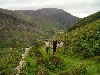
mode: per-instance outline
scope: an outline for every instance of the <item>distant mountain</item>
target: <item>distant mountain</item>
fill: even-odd
[[[3,10],[1,7],[0,12],[10,15],[19,19],[25,20],[25,21],[29,22],[35,18],[32,18],[32,17],[19,12],[16,12],[12,10],[4,9]]]
[[[16,19],[20,19],[33,25],[34,25],[39,32],[42,33],[42,36],[39,37],[45,36],[49,37],[49,33],[51,36],[51,34],[55,34],[53,33],[60,29],[62,28],[60,27],[59,27],[58,23],[55,23],[50,21],[46,21],[39,18],[30,16],[17,11],[15,11],[4,9],[0,9],[1,12],[12,16],[18,18]]]
[[[1,12],[11,15],[14,17],[19,18],[17,19],[21,19],[29,23],[34,24],[37,28],[39,30],[43,33],[45,32],[49,32],[52,31],[52,32],[56,31],[60,29],[61,30],[65,30],[70,27],[75,26],[73,25],[79,21],[79,18],[78,18],[74,16],[73,16],[65,11],[61,9],[53,8],[42,8],[44,9],[35,10],[37,11],[31,10],[15,10],[15,11],[4,9],[0,9]]]
[[[37,17],[32,17],[22,13],[10,10],[4,9],[0,9],[0,13],[1,12],[5,14],[10,15],[17,18],[18,19],[20,19],[28,23],[33,25],[33,27],[37,28],[35,29],[42,33],[46,32],[45,33],[47,32],[45,31],[49,31],[50,33],[50,30],[54,31],[60,27],[57,27],[57,23],[53,23],[49,21],[45,21],[41,19],[35,18]]]
[[[79,18],[75,17],[61,9],[51,8],[42,8],[44,9],[35,10],[37,11],[29,10],[14,10],[16,11],[4,9],[0,9],[0,39],[2,43],[1,42],[1,47],[2,45],[6,40],[6,44],[10,45],[12,41],[16,40],[16,44],[19,40],[20,44],[21,42],[26,43],[24,42],[32,43],[32,41],[30,40],[38,39],[46,37],[50,38],[52,34],[53,36],[57,31],[68,28],[68,27],[73,26],[77,21],[78,23]]]
[[[74,16],[69,13],[68,13],[65,11],[61,9],[53,8],[42,8],[44,9],[34,10],[36,11],[30,10],[15,10],[16,12],[20,12],[30,16],[33,17],[44,20],[49,21],[56,23],[61,27],[63,28],[67,27],[67,28],[72,26],[79,21],[79,18]]]

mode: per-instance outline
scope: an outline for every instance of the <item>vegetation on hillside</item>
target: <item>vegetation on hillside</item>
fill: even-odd
[[[90,15],[89,16],[82,19],[78,22],[78,25],[85,25],[97,20],[100,19],[100,11],[99,11],[95,13]]]
[[[82,58],[86,58],[94,56],[100,55],[99,52],[100,54],[100,20],[96,20],[98,21],[95,21],[87,25],[79,27],[81,28],[76,28],[76,29],[72,31],[67,33],[66,36],[66,40],[65,38],[66,42],[65,45],[66,43],[66,50],[67,54],[70,54],[68,55],[73,54],[71,55],[75,54],[73,55],[78,54],[80,54],[79,57],[81,56]]]
[[[89,17],[81,18],[80,21],[75,24],[76,25],[68,29],[68,31],[70,31],[74,29],[78,28],[84,25],[90,24],[90,23],[99,19],[100,19],[100,11],[99,11],[95,13],[88,16]]]
[[[6,15],[9,15],[17,19],[21,20],[25,22],[25,27],[27,24],[32,26],[28,26],[30,27],[29,31],[31,32],[28,34],[34,34],[32,35],[36,37],[33,38],[37,38],[36,39],[40,37],[41,38],[49,36],[49,37],[54,34],[54,33],[60,29],[65,29],[65,27],[61,26],[62,25],[58,22],[60,21],[56,22],[49,21],[42,19],[41,19],[37,17],[33,17],[30,15],[25,15],[27,14],[17,11],[18,10],[15,11],[3,9],[0,9],[0,13],[1,12]],[[27,11],[28,14],[30,14],[28,13],[33,11],[28,11]],[[15,23],[16,26],[18,24],[16,23]],[[4,17],[0,18],[3,19],[3,18]],[[24,27],[23,25],[22,29]],[[8,21],[10,24],[9,20]],[[62,18],[61,20],[63,20]],[[17,20],[15,21],[17,22]],[[34,32],[33,30],[34,28]]]
[[[98,12],[86,18],[79,20],[81,21],[76,24],[77,25],[76,28],[66,33],[61,29],[64,29],[63,26],[60,26],[61,24],[66,25],[66,16],[63,16],[62,12],[54,11],[49,10],[49,11],[58,13],[58,14],[53,14],[54,17],[52,17],[55,21],[55,22],[50,20],[50,21],[42,19],[36,18],[32,18],[31,16],[20,13],[22,12],[15,14],[13,11],[5,10],[10,12],[6,13],[3,13],[6,11],[1,12],[3,10],[0,10],[0,62],[0,75],[11,75],[15,74],[14,68],[18,65],[21,58],[21,54],[23,53],[25,48],[31,46],[32,48],[25,59],[24,58],[25,62],[26,65],[21,69],[20,74],[21,75],[99,75],[100,73],[100,12]],[[63,47],[57,47],[57,51],[55,55],[53,55],[51,46],[50,49],[49,54],[46,53],[44,45],[44,38],[50,38],[50,43],[52,40],[63,41],[64,43]],[[46,13],[50,13],[45,11],[48,11],[46,10],[42,9],[38,11],[38,13],[42,12],[41,15],[44,11]],[[44,18],[51,19],[49,16],[49,18],[45,16]],[[54,37],[52,38],[51,38],[51,34]],[[70,23],[72,20],[71,18]]]
[[[99,75],[100,73],[100,20],[96,20],[91,23],[84,26],[79,27],[81,28],[76,28],[76,29],[71,31],[71,32],[66,33],[66,36],[64,33],[60,34],[58,33],[56,37],[56,40],[60,41],[64,41],[65,43],[64,47],[60,48],[57,48],[56,56],[52,54],[52,50],[50,47],[50,55],[47,55],[45,49],[46,48],[41,47],[41,46],[31,50],[31,53],[30,51],[29,55],[26,60],[28,63],[26,67],[24,68],[23,69],[21,73],[26,75],[29,74],[42,75],[40,74],[47,75]],[[34,60],[34,64],[33,62]],[[32,65],[33,64],[35,65]]]
[[[0,75],[13,75],[14,71],[14,68],[18,65],[21,58],[21,54],[23,53],[24,48],[19,47],[21,48],[13,48],[15,49],[11,48],[1,48],[0,46]]]
[[[25,44],[25,42],[29,44],[30,43],[32,43],[31,40],[34,40],[34,36],[37,35],[34,33],[41,34],[37,31],[36,31],[35,27],[31,24],[24,21],[25,20],[17,19],[17,18],[7,14],[5,14],[1,12],[0,13],[0,47],[2,47],[6,46],[11,47],[15,45],[15,46],[19,46],[17,45],[22,46],[20,45]]]

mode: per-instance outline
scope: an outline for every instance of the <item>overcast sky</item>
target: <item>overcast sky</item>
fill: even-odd
[[[0,8],[8,9],[13,10],[35,10],[43,8],[55,8],[62,9],[70,13],[75,16],[80,17],[80,18],[85,17],[98,11],[100,11],[100,0],[0,0]]]

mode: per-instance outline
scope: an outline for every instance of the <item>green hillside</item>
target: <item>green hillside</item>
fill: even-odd
[[[57,51],[55,55],[53,55],[51,46],[50,49],[49,54],[46,53],[45,48],[44,46],[37,47],[33,47],[33,48],[29,54],[29,56],[25,59],[28,64],[27,63],[27,67],[23,68],[23,71],[22,69],[21,74],[28,75],[34,74],[37,75],[42,75],[40,74],[47,75],[99,75],[100,73],[100,19],[99,19],[95,21],[94,21],[89,24],[79,27],[81,28],[76,28],[76,29],[71,31],[71,32],[66,33],[66,35],[62,33],[63,34],[58,34],[55,39],[59,41],[63,41],[65,42],[64,46],[60,48],[58,47],[57,46]]]
[[[0,75],[11,75],[15,72],[13,71],[16,66],[18,66],[18,64],[21,59],[21,55],[24,51],[25,47],[29,47],[34,45],[39,46],[41,46],[43,38],[48,37],[49,39],[51,35],[55,35],[54,34],[58,29],[60,27],[56,27],[57,25],[58,24],[54,23],[38,19],[35,19],[29,16],[25,15],[21,13],[14,13],[13,11],[5,10],[0,9],[0,63],[1,61],[0,68]]]
[[[34,10],[36,11],[32,10],[15,10],[15,12],[20,12],[24,14],[32,17],[35,18],[47,21],[52,22],[57,24],[57,26],[58,26],[63,29],[64,29],[74,26],[74,24],[78,22],[79,20],[79,18],[74,16],[67,12],[62,9],[52,8],[41,8],[43,9]]]
[[[80,20],[78,23],[75,24],[78,25],[72,28],[71,27],[71,31],[66,30],[67,26],[66,28],[66,25],[73,24],[73,22],[75,18],[75,16],[73,20],[70,16],[68,17],[72,19],[71,20],[67,20],[67,24],[66,21],[66,13],[64,14],[59,10],[60,13],[57,11],[49,9],[41,9],[36,11],[35,14],[38,12],[41,16],[41,14],[45,14],[44,16],[36,17],[37,16],[36,14],[34,18],[34,13],[32,14],[33,16],[27,15],[23,13],[10,10],[4,10],[0,9],[0,75],[16,75],[17,73],[20,75],[100,75],[100,12],[98,12]],[[61,47],[57,47],[57,51],[56,51],[55,55],[53,55],[52,46],[50,46],[49,52],[47,55],[44,44],[44,38],[47,38],[51,40],[48,40],[52,43],[53,40],[58,40],[56,41],[61,42],[61,41],[65,44]],[[20,70],[20,72],[15,72],[18,71],[14,69],[18,66],[19,66],[19,62],[24,59],[24,63]],[[22,54],[24,54],[26,48],[30,48],[29,52],[26,52],[27,56],[24,58],[22,58]],[[53,13],[49,15],[50,16],[48,19],[48,17],[47,13],[51,13],[49,12],[53,12]],[[29,15],[29,11],[25,12]],[[79,18],[76,18],[75,23],[76,21]],[[62,24],[65,25],[63,28]],[[34,12],[35,11],[30,11],[30,12]],[[54,20],[56,21],[52,21],[52,19]],[[67,31],[69,32],[64,32]]]
[[[24,51],[25,48],[30,46],[36,44],[37,37],[38,38],[40,37],[37,35],[41,35],[41,33],[36,30],[36,26],[35,28],[34,24],[29,23],[24,20],[20,19],[17,18],[11,15],[4,13],[0,11],[0,75],[14,75],[13,72],[14,74],[14,69],[17,65],[18,67],[19,62],[21,59],[21,55]]]
[[[95,13],[90,15],[89,16],[82,19],[78,22],[78,25],[85,25],[97,20],[100,19],[100,11],[99,11]]]
[[[43,20],[39,18],[30,16],[20,12],[16,11],[8,10],[4,9],[0,9],[1,12],[12,16],[17,18],[18,19],[24,20],[23,21],[28,23],[32,25],[35,29],[35,31],[37,31],[41,33],[42,35],[43,36],[40,35],[39,37],[43,37],[44,36],[45,38],[46,35],[50,37],[52,33],[53,35],[54,33],[55,32],[59,30],[60,29],[64,29],[60,27],[62,26],[59,26],[59,24],[54,22],[50,21]],[[50,33],[51,34],[48,33],[49,31]],[[37,34],[37,33],[36,32],[36,34]],[[47,33],[49,34],[46,34]]]
[[[95,21],[94,21],[91,23],[84,26],[79,27],[81,28],[76,28],[76,29],[71,31],[71,32],[66,33],[66,40],[65,38],[66,42],[65,45],[66,43],[66,52],[70,52],[68,53],[69,55],[72,54],[73,55],[74,53],[74,55],[78,53],[78,55],[79,53],[81,57],[84,58],[95,56],[100,55],[99,52],[100,54],[100,19]]]
[[[86,25],[91,23],[92,22],[97,20],[100,19],[100,11],[99,11],[95,13],[88,16],[89,17],[81,18],[80,21],[75,24],[76,25],[68,29],[68,31],[70,31],[74,29],[82,26],[82,25]]]
[[[7,46],[11,46],[15,41],[16,43],[19,42],[19,47],[21,42],[22,43],[25,45],[26,42],[28,45],[36,43],[32,41],[34,41],[40,39],[44,39],[42,38],[46,37],[50,38],[52,34],[53,36],[57,30],[58,31],[60,28],[57,24],[58,23],[55,23],[39,19],[34,18],[30,16],[22,14],[23,13],[17,13],[10,10],[8,10],[0,9],[0,41],[1,39],[0,47]]]
[[[35,34],[41,34],[37,31],[36,30],[36,29],[34,25],[35,24],[30,24],[30,23],[23,21],[25,20],[17,19],[17,18],[7,14],[5,14],[1,12],[0,13],[0,48],[2,48],[4,46],[9,46],[7,47],[11,46],[15,46],[13,45],[17,46],[17,43],[19,47],[21,42],[22,43],[24,44],[25,42],[28,43],[28,42],[31,43],[30,41],[35,39],[34,38],[33,36],[37,35]]]

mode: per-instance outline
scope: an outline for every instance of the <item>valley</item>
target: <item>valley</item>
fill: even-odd
[[[80,18],[76,17],[65,11],[61,9],[53,8],[42,8],[44,9],[34,10],[13,10],[15,11],[4,9],[0,9],[0,64],[0,75],[99,75],[100,73],[100,11],[97,12],[91,15],[84,18]],[[57,47],[57,51],[56,51],[55,55],[53,55],[52,46],[50,46],[50,50],[48,55],[46,52],[45,47],[45,39],[48,39],[51,44],[53,40],[57,40],[57,42],[62,42],[65,44],[61,47]],[[20,71],[18,71],[18,68],[19,64],[24,66],[21,66]],[[24,51],[28,48],[30,48],[29,52]],[[24,58],[22,57],[26,54],[28,55]],[[16,68],[18,72],[16,72],[15,68]],[[22,62],[25,61],[22,65]]]

